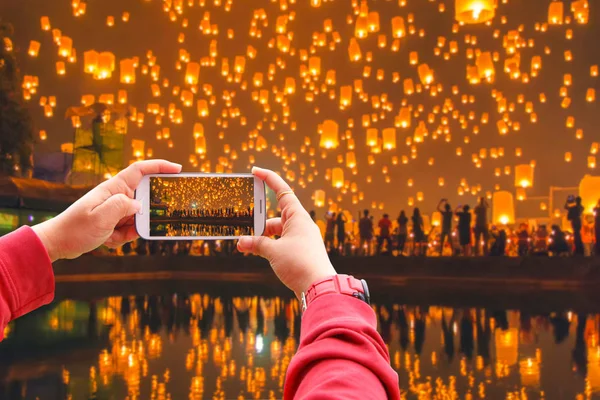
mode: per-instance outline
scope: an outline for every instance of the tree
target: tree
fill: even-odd
[[[34,140],[32,119],[24,102],[21,86],[21,78],[12,44],[13,28],[11,24],[0,22],[0,174],[17,175],[27,175],[32,167],[32,156]]]

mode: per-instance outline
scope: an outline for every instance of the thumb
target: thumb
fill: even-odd
[[[239,251],[253,254],[264,258],[271,261],[274,250],[273,247],[275,240],[272,239],[265,236],[243,236],[239,238],[237,246]]]
[[[141,204],[140,202],[125,195],[125,194],[120,193],[111,196],[92,210],[92,214],[96,214],[101,215],[103,219],[114,226],[122,219],[133,215],[141,209]]]

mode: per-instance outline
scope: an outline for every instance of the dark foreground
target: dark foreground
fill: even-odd
[[[298,344],[301,317],[298,303],[281,284],[251,283],[252,277],[238,272],[240,279],[233,283],[218,279],[232,275],[214,273],[211,281],[188,279],[172,280],[163,275],[164,279],[58,283],[56,299],[53,304],[15,321],[9,327],[6,340],[0,344],[0,399],[124,399],[281,398],[285,372]],[[466,282],[462,290],[441,294],[433,287],[391,284],[378,286],[372,295],[380,331],[389,348],[392,365],[399,374],[401,391],[409,399],[432,398],[500,398],[559,399],[589,398],[600,393],[600,306],[595,302],[570,301],[569,296],[557,297],[556,292],[536,289],[525,299],[506,293],[471,296],[464,295],[478,288]]]

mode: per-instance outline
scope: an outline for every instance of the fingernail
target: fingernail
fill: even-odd
[[[252,239],[249,237],[243,236],[239,238],[238,243],[238,249],[241,251],[249,251],[251,248]]]
[[[253,166],[251,170],[252,174],[256,173],[259,169],[260,171],[260,168],[255,166]]]
[[[142,208],[142,203],[138,200],[134,199],[133,201],[134,207],[135,212],[138,213]]]
[[[176,166],[177,166],[181,169],[182,168],[182,164],[176,163],[171,163]]]

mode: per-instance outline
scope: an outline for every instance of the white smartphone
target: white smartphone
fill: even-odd
[[[135,192],[135,198],[141,202],[142,208],[135,218],[136,230],[141,238],[149,240],[204,240],[235,239],[243,235],[263,235],[266,222],[266,196],[264,182],[250,174],[218,174],[183,173],[179,174],[156,174],[144,176]]]

